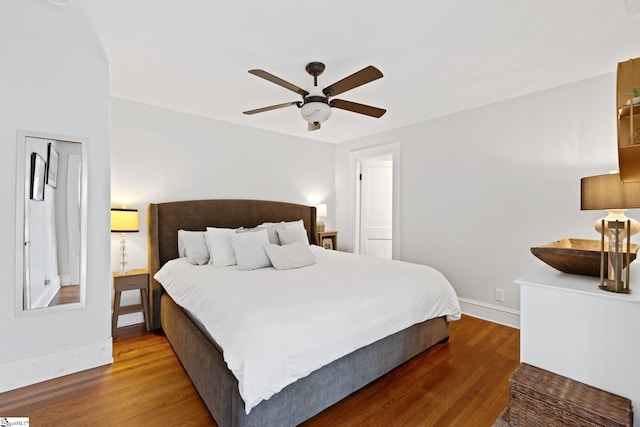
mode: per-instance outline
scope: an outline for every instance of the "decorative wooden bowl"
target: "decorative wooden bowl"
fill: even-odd
[[[600,252],[601,244],[600,240],[592,240],[567,238],[537,247],[532,247],[531,252],[542,261],[554,268],[565,273],[584,275],[599,277],[600,273],[601,257]],[[640,245],[631,243],[630,262],[635,260]],[[608,265],[608,252],[605,252],[605,266]],[[624,269],[627,266],[626,257],[623,257]]]

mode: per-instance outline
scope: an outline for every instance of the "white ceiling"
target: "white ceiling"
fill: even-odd
[[[323,0],[216,1],[208,0],[68,0],[81,5],[102,44],[110,64],[111,96],[119,97],[230,122],[328,142],[345,141],[615,71],[617,62],[640,56],[640,0]],[[295,93],[246,72],[257,67],[306,89],[313,81],[304,68],[309,61],[324,61],[327,70],[319,78],[319,86],[326,86],[370,64],[382,70],[384,78],[342,94],[339,98],[388,109],[382,118],[376,119],[337,109],[319,131],[308,132],[297,108],[291,107],[248,116],[241,111],[300,99]]]

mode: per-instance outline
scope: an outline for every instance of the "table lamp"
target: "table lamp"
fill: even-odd
[[[316,226],[318,232],[324,232],[325,230],[325,224],[322,218],[326,217],[327,215],[327,205],[325,204],[318,204],[320,205],[316,205],[317,215],[317,222]]]
[[[121,232],[120,249],[120,273],[128,273],[127,267],[126,242],[126,232],[138,232],[139,228],[138,213],[137,209],[115,208],[111,208],[111,232]]]
[[[640,182],[622,182],[618,173],[581,178],[581,210],[607,210],[608,216],[599,220],[593,225],[601,235],[601,281],[600,288],[609,291],[621,293],[629,293],[629,271],[627,267],[630,261],[630,237],[640,231],[640,223],[625,216],[627,208],[640,208]],[[605,268],[604,261],[607,250],[608,252],[608,264]],[[608,272],[606,281],[604,271],[606,267]],[[605,235],[607,239],[607,247],[605,250]],[[626,267],[626,276],[623,276],[623,271]]]

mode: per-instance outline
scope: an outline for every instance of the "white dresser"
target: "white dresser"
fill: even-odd
[[[521,361],[558,374],[630,399],[635,413],[634,427],[640,427],[640,260],[631,263],[631,294],[618,294],[598,289],[599,278],[561,273],[545,264],[515,280],[521,289]]]

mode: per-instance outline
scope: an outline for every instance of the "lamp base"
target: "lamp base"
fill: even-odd
[[[604,230],[606,234],[609,230],[608,222],[614,221],[618,221],[622,223],[629,221],[630,229],[630,235],[634,235],[640,232],[640,223],[634,219],[629,218],[625,215],[626,209],[607,209],[608,215],[603,218],[598,220],[594,223],[594,227],[599,234],[603,232],[602,220],[604,220]]]
[[[635,234],[638,222],[624,216],[624,210],[609,210],[609,216],[600,220],[596,227],[601,234],[601,253],[600,284],[599,288],[606,291],[620,293],[631,293],[629,286],[630,282],[631,243],[631,234]],[[605,235],[607,238],[607,249],[605,249]],[[605,262],[605,255],[608,255],[608,262]],[[608,272],[605,276],[605,268]],[[622,222],[620,217],[625,218]],[[608,250],[608,254],[604,254]]]
[[[128,263],[126,259],[127,258],[126,249],[126,238],[125,233],[121,233],[120,248],[120,261],[119,266],[120,268],[119,273],[124,274],[128,274],[129,272],[127,268]]]
[[[325,224],[323,220],[319,218],[318,220],[317,218],[316,228],[317,232],[324,232],[325,230]]]
[[[606,279],[604,283],[599,286],[600,289],[607,291],[618,293],[630,294],[632,290],[625,286],[625,282],[619,280],[617,281]]]

